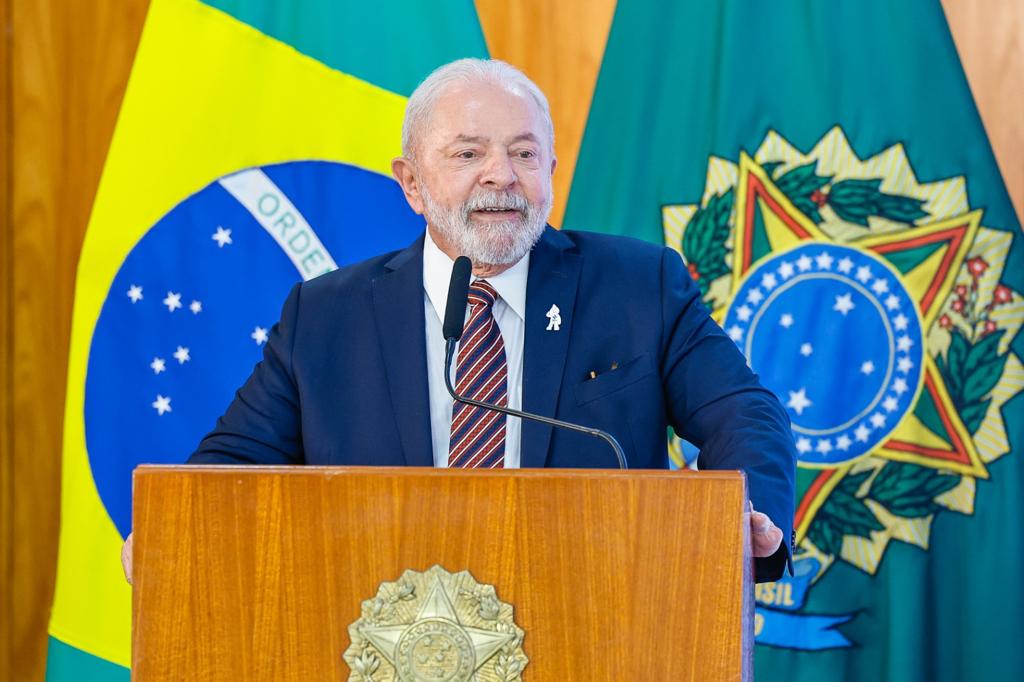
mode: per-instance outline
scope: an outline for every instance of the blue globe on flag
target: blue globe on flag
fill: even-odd
[[[836,244],[811,242],[767,258],[747,274],[726,314],[724,328],[745,354],[752,369],[759,373],[764,384],[776,393],[789,412],[800,461],[804,464],[834,466],[867,454],[883,442],[913,405],[922,379],[923,339],[919,315],[899,276],[879,257],[870,252]]]
[[[86,442],[92,474],[104,505],[123,537],[131,528],[131,472],[141,463],[176,464],[184,462],[220,415],[259,359],[288,291],[299,279],[308,279],[350,263],[407,246],[423,231],[423,219],[409,209],[399,187],[391,178],[345,164],[319,161],[302,161],[245,170],[215,181],[180,203],[150,229],[129,254],[114,279],[97,322],[90,349],[85,397]]]

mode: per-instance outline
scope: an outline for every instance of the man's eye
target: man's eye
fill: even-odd
[[[464,159],[471,159],[476,157],[476,153],[470,150],[465,150],[456,154],[457,158]]]
[[[530,159],[535,158],[536,154],[531,150],[522,150],[517,153],[518,158],[525,159]]]

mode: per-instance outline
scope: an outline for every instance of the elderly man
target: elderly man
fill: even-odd
[[[427,232],[409,248],[356,264],[294,287],[259,364],[189,463],[417,465],[444,467],[617,467],[615,454],[600,440],[453,402],[445,390],[442,323],[454,258],[468,255],[474,266],[466,328],[456,356],[455,380],[460,392],[475,398],[608,430],[622,443],[630,467],[664,468],[667,425],[701,448],[700,467],[746,470],[755,511],[750,517],[758,580],[779,579],[787,562],[793,505],[795,455],[787,416],[776,398],[759,384],[732,341],[711,320],[677,253],[631,239],[552,229],[545,224],[552,205],[553,129],[546,98],[524,74],[503,62],[466,59],[443,66],[430,75],[409,98],[403,130],[403,155],[391,165],[412,209],[426,218]]]

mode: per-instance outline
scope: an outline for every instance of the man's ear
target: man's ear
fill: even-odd
[[[408,203],[415,213],[422,215],[424,211],[424,206],[419,187],[419,183],[413,163],[407,157],[398,157],[392,160],[391,166],[393,175],[400,185]]]

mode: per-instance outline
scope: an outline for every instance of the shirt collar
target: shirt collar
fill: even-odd
[[[424,288],[431,303],[440,320],[444,321],[447,299],[447,294],[454,262],[451,258],[440,249],[432,239],[428,228],[424,239],[423,268]],[[486,278],[499,296],[521,320],[525,320],[526,289],[529,267],[530,253],[528,253],[511,267],[500,274]]]

